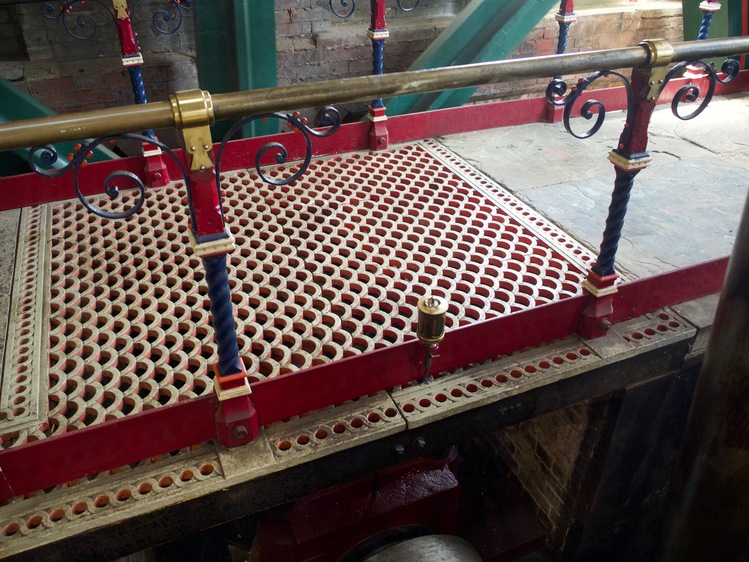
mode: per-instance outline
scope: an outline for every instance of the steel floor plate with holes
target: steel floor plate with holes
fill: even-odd
[[[450,299],[450,327],[576,295],[592,255],[544,219],[434,142],[423,142],[378,153],[356,153],[315,160],[306,175],[293,186],[276,188],[261,183],[254,172],[238,171],[224,176],[224,201],[229,226],[238,243],[230,264],[241,349],[251,376],[259,380],[411,338],[417,298],[429,291]],[[594,376],[600,370],[626,374],[627,384],[679,367],[683,356],[662,351],[685,349],[697,330],[675,313],[663,311],[614,326],[606,337],[590,341],[575,336],[442,376],[430,382],[364,397],[261,428],[258,440],[229,450],[214,443],[203,443],[19,497],[0,505],[0,557],[20,555],[22,560],[71,560],[85,550],[94,559],[108,559],[275,506],[359,475],[360,467],[382,467],[395,462],[391,448],[410,432],[436,427],[428,442],[440,446],[441,423],[488,406],[504,424],[582,400],[593,385],[597,393],[616,390],[622,382],[617,376]],[[122,223],[104,222],[70,201],[25,210],[17,264],[9,345],[3,372],[1,431],[4,449],[212,392],[208,366],[216,360],[201,265],[188,248],[183,186],[175,185],[149,194],[144,211]],[[621,368],[622,363],[653,351],[659,359],[645,369]],[[523,400],[542,387],[549,390],[538,404]],[[576,392],[559,391],[574,376]],[[266,173],[289,174],[286,165]],[[125,195],[114,206],[128,205]]]
[[[593,255],[528,207],[436,143],[427,141],[376,153],[358,153],[315,160],[303,178],[289,186],[277,187],[263,183],[253,170],[225,174],[222,185],[227,223],[238,244],[229,265],[241,352],[251,380],[257,381],[411,339],[420,296],[430,293],[450,300],[447,328],[577,295]],[[88,213],[77,201],[57,203],[24,210],[17,262],[12,316],[2,380],[0,435],[4,449],[212,392],[209,365],[217,361],[201,264],[189,249],[183,186],[177,184],[149,194],[143,210],[126,221],[107,221]],[[281,177],[294,167],[282,165],[265,173]],[[118,209],[128,205],[128,195],[106,204]]]

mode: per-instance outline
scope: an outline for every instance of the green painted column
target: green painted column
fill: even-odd
[[[214,94],[235,91],[277,86],[277,70],[275,24],[275,9],[273,0],[214,0],[196,3],[195,33],[198,58],[197,62],[200,87]],[[278,124],[270,120],[265,123],[253,123],[243,130],[244,136],[258,136],[278,132]],[[220,140],[231,125],[229,122],[218,122],[212,129],[214,140]]]
[[[472,0],[409,69],[415,70],[504,59],[512,53],[538,22],[552,10],[558,7],[558,0]],[[459,106],[469,99],[476,88],[467,88],[453,91],[415,96],[403,96],[389,100],[386,104],[389,115]]]
[[[746,0],[727,0],[728,33],[729,36],[741,36],[749,34],[749,11],[747,11]],[[741,56],[742,68],[749,68],[749,57]]]

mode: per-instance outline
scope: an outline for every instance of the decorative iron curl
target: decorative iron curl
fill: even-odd
[[[76,194],[79,200],[87,210],[96,215],[106,219],[122,219],[132,216],[140,210],[145,202],[146,194],[145,184],[138,176],[129,171],[121,170],[110,173],[104,180],[104,191],[111,199],[115,199],[119,196],[120,188],[116,183],[124,179],[135,185],[139,192],[135,203],[129,208],[121,212],[113,212],[105,211],[88,200],[81,190],[79,178],[80,169],[86,165],[86,159],[92,155],[92,151],[100,145],[119,139],[130,139],[156,146],[171,157],[181,171],[189,190],[188,175],[181,161],[172,150],[162,143],[145,135],[137,134],[122,134],[101,138],[80,146],[76,151],[69,156],[69,163],[62,168],[50,169],[45,168],[53,165],[60,159],[54,146],[50,145],[33,147],[29,152],[28,161],[29,166],[35,173],[47,177],[59,177],[73,170],[73,181]],[[41,167],[36,161],[37,157],[41,163]]]
[[[627,96],[627,113],[626,117],[627,131],[631,130],[634,114],[634,94],[630,83],[625,76],[615,71],[607,70],[594,72],[589,77],[582,79],[568,91],[568,85],[560,78],[555,78],[549,84],[546,91],[547,100],[553,105],[564,107],[563,121],[565,129],[573,136],[580,139],[589,138],[599,131],[605,119],[606,111],[604,104],[598,100],[592,99],[585,101],[580,108],[580,116],[590,121],[595,114],[596,119],[591,128],[584,133],[578,134],[572,130],[570,122],[573,107],[580,97],[591,84],[600,78],[612,75],[618,77],[623,83]]]
[[[721,78],[713,66],[702,61],[684,62],[675,65],[665,76],[660,92],[671,79],[682,74],[685,68],[705,70],[708,83],[708,89],[704,97],[696,109],[686,114],[679,113],[679,107],[682,102],[692,103],[698,100],[700,96],[700,88],[694,84],[685,85],[677,91],[671,103],[672,114],[682,120],[690,120],[701,114],[713,98],[717,83],[726,84],[735,79],[740,71],[740,63],[734,59],[726,59],[721,68],[721,72],[725,74],[726,78]]]
[[[192,10],[197,0],[168,0],[169,7],[160,9],[155,12],[152,17],[152,24],[155,30],[160,33],[166,35],[170,35],[176,33],[181,27],[183,23],[183,10]],[[137,6],[137,1],[134,6]],[[171,9],[172,13],[168,10]]]
[[[217,152],[215,165],[217,184],[220,185],[221,165],[223,154],[229,142],[239,130],[250,123],[259,120],[276,119],[287,122],[293,130],[300,132],[303,136],[305,144],[305,156],[297,171],[289,177],[284,179],[274,179],[269,177],[263,172],[261,163],[265,155],[275,152],[275,161],[279,164],[286,164],[288,157],[288,151],[283,145],[277,142],[268,143],[259,149],[255,157],[255,169],[263,181],[275,186],[288,185],[300,178],[306,171],[312,159],[312,137],[327,137],[335,133],[340,127],[342,120],[341,116],[337,109],[330,105],[321,109],[316,116],[315,120],[319,126],[329,127],[321,131],[312,128],[295,115],[276,113],[267,113],[244,118],[235,123],[227,132],[223,138]]]
[[[97,34],[98,24],[96,20],[92,15],[87,13],[79,14],[74,14],[72,11],[75,4],[84,5],[85,0],[70,0],[63,3],[58,11],[50,2],[43,4],[41,10],[43,17],[54,20],[61,19],[64,27],[69,35],[79,40],[90,40]],[[104,4],[98,0],[88,0],[89,3],[94,3],[98,5],[107,12],[114,22],[116,22],[116,15]],[[74,28],[71,27],[68,16],[76,15]],[[75,28],[82,30],[86,32],[76,33]]]
[[[328,0],[329,6],[334,15],[342,19],[346,19],[352,16],[356,9],[356,0]],[[403,0],[397,0],[397,7],[404,12],[413,12],[420,4],[421,0],[411,0],[414,4],[409,7],[403,5]],[[336,3],[341,5],[342,11],[339,11],[335,6]]]
[[[416,9],[419,5],[421,0],[415,0],[414,5],[408,8],[407,8],[403,6],[402,1],[403,0],[397,0],[397,4],[400,9],[405,12],[410,12]]]
[[[344,11],[339,12],[334,5],[334,0],[329,0],[329,6],[334,15],[342,19],[346,19],[352,16],[356,9],[356,0],[338,0],[338,2]]]

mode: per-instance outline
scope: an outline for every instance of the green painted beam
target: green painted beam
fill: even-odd
[[[11,82],[0,78],[0,122],[56,115],[55,112],[28,94],[19,89]],[[30,171],[27,164],[29,148],[0,153],[0,176],[8,176]],[[68,164],[65,155],[74,151],[75,142],[63,142],[55,146],[61,158],[51,166],[55,168],[61,168]],[[93,162],[118,158],[118,155],[105,147],[98,147],[89,161]],[[41,164],[37,158],[36,163]]]
[[[728,24],[728,36],[741,36],[746,34],[749,29],[749,12],[746,8],[746,4],[745,0],[728,0],[727,10]],[[742,56],[743,68],[749,68],[749,57]]]
[[[472,0],[440,35],[414,63],[409,70],[416,70],[504,59],[512,53],[538,22],[552,10],[558,7],[559,0]],[[476,88],[469,88],[419,96],[404,96],[391,99],[386,104],[389,115],[459,106],[469,99]],[[384,52],[387,58],[387,44]]]
[[[197,62],[200,87],[213,93],[222,93],[243,90],[273,87],[277,85],[277,71],[274,0],[214,0],[196,4],[195,30],[198,58]],[[245,137],[278,133],[278,123],[270,121],[254,123],[243,130]],[[232,124],[218,123],[212,128],[214,140],[220,140]]]

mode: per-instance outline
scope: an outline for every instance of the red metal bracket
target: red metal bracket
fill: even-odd
[[[241,372],[227,376],[220,376],[217,365],[214,369],[214,386],[219,402],[219,407],[215,417],[216,428],[218,437],[221,444],[227,447],[232,447],[245,444],[257,438],[259,434],[259,426],[257,412],[250,398],[251,390],[244,365]]]
[[[387,149],[389,145],[389,135],[387,127],[386,107],[374,107],[370,106],[368,118],[372,123],[369,135],[369,148],[374,151]]]
[[[149,187],[157,188],[166,186],[170,181],[170,175],[166,164],[163,158],[161,149],[147,143],[143,143],[142,150],[145,161],[144,172],[146,183]]]
[[[590,270],[583,286],[590,294],[589,301],[582,313],[579,330],[581,336],[587,338],[593,338],[605,335],[611,327],[611,317],[613,313],[613,296],[617,291],[615,284],[619,274],[601,276]]]

